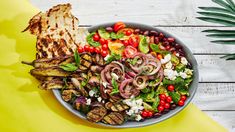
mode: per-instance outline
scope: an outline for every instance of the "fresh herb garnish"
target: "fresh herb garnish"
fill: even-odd
[[[118,93],[119,93],[118,85],[115,79],[113,77],[112,80],[112,84],[113,88],[111,93],[110,94],[112,95]]]
[[[86,39],[89,45],[90,44],[92,46],[96,47],[100,46],[100,43],[93,40],[93,35],[97,34],[94,32],[93,32],[89,34]]]
[[[159,104],[160,101],[159,96],[157,96],[154,101],[152,105],[152,107],[155,111],[156,113],[158,111],[157,108]]]
[[[74,53],[74,57],[76,65],[77,66],[81,65],[80,64],[80,57],[76,49]]]
[[[139,50],[143,53],[145,53],[145,54],[149,52],[149,46],[147,40],[145,36],[140,36],[140,42],[138,46]]]
[[[70,63],[67,64],[58,66],[61,68],[66,71],[68,71],[72,72],[77,70],[79,68],[75,65]]]
[[[64,85],[62,89],[62,91],[68,87],[68,85],[67,78],[65,76],[63,79]]]
[[[110,34],[103,28],[99,28],[101,29],[98,29],[98,32],[100,37],[105,39],[109,39],[110,38]]]
[[[117,34],[113,32],[111,32],[110,37],[113,39],[119,39],[125,36],[124,35],[123,33],[117,33]]]
[[[111,54],[108,58],[106,62],[107,63],[109,63],[116,60],[120,60],[121,59],[121,55],[120,54],[112,53]]]
[[[171,52],[167,51],[164,51],[160,50],[159,46],[156,44],[150,44],[150,46],[151,50],[157,53],[164,54],[169,54]]]
[[[176,92],[169,92],[167,93],[171,96],[174,103],[178,103],[178,102],[180,99],[180,94]]]
[[[133,59],[127,59],[127,63],[128,61],[131,65],[135,65],[137,63],[138,59],[137,57]]]

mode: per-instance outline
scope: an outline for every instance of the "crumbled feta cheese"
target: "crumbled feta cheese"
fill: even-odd
[[[108,84],[107,82],[102,82],[103,86],[106,88]]]
[[[188,63],[187,59],[185,57],[181,57],[181,62],[182,64],[187,65]]]
[[[144,109],[143,105],[142,107],[143,100],[141,99],[135,100],[137,99],[131,98],[133,99],[127,99],[122,101],[130,107],[130,109],[125,112],[129,115],[131,115],[136,114],[140,112],[140,111]]]
[[[118,80],[119,79],[118,75],[112,72],[111,75],[115,80]]]
[[[90,105],[91,103],[91,99],[86,99],[86,105]]]
[[[171,69],[173,65],[172,64],[170,60],[166,65],[165,64],[166,69]]]
[[[103,98],[99,97],[97,98],[98,102],[101,102],[103,100],[101,99]]]
[[[106,89],[105,88],[104,93],[107,93],[108,90]]]
[[[140,121],[142,119],[141,115],[138,114],[135,118],[136,121]]]
[[[169,79],[171,80],[175,80],[178,75],[177,71],[175,71],[171,69],[164,69],[164,76]]]
[[[193,75],[193,70],[186,68],[184,72],[188,75],[190,76]]]
[[[174,54],[178,57],[180,56],[179,53]]]
[[[105,103],[105,100],[102,100],[102,103]]]
[[[92,90],[89,91],[89,96],[92,97],[94,96],[95,92]]]
[[[168,55],[164,56],[164,59],[161,59],[161,63],[164,64],[170,61],[171,59],[171,55],[170,54],[166,54]]]
[[[182,77],[183,79],[187,78],[187,74],[185,72],[181,72],[179,73],[180,77]]]
[[[106,61],[107,61],[110,56],[109,54],[103,59]]]

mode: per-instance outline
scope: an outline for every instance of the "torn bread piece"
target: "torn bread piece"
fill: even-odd
[[[72,15],[71,10],[71,5],[69,4],[61,4],[56,6],[55,6],[50,9],[45,13],[40,12],[33,17],[29,22],[29,26],[23,31],[25,31],[29,30],[31,34],[35,35],[37,36],[36,49],[37,53],[36,54],[36,59],[45,58],[50,58],[59,57],[67,55],[72,55],[74,50],[80,45],[84,46],[86,43],[86,37],[89,33],[87,29],[78,27],[79,20],[74,16]]]

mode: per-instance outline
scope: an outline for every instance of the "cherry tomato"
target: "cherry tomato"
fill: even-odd
[[[84,48],[85,51],[88,52],[89,52],[89,48],[90,46],[89,45],[85,45]]]
[[[100,36],[98,34],[94,34],[93,37],[94,42],[95,41],[99,41],[100,40]]]
[[[131,58],[137,53],[137,49],[131,46],[127,46],[124,51],[124,53],[127,58]]]
[[[183,100],[179,100],[178,104],[179,106],[183,106],[184,105],[184,101]]]
[[[129,36],[133,33],[132,32],[131,30],[126,30],[125,35]]]
[[[80,53],[84,52],[84,48],[81,46],[79,46],[77,50],[78,50],[78,53]]]
[[[95,48],[91,46],[89,48],[89,52],[92,53],[94,52]]]
[[[167,42],[174,42],[176,40],[174,38],[170,37],[166,39],[169,41]]]
[[[144,118],[148,116],[148,112],[144,110],[144,112],[143,110],[141,114],[142,116]]]
[[[99,42],[101,45],[108,44],[108,41],[103,38],[100,38]]]
[[[164,106],[166,102],[164,100],[160,100],[160,105]]]
[[[163,58],[161,54],[157,54],[157,59],[160,60]]]
[[[172,99],[172,97],[168,96],[166,98],[166,102],[171,103]]]
[[[158,107],[158,111],[160,111],[160,112],[164,110],[164,107],[160,105]]]
[[[114,31],[116,32],[121,29],[126,27],[126,25],[122,22],[118,22],[114,24]]]
[[[165,103],[164,108],[168,109],[169,107],[170,109],[170,104],[169,103]]]
[[[128,41],[129,45],[130,45],[136,48],[138,47],[140,39],[139,36],[133,36],[135,37],[130,37]]]
[[[128,46],[129,45],[128,40],[124,40],[121,42],[125,45],[123,46]]]
[[[108,51],[106,50],[102,50],[101,53],[102,56],[105,57],[108,55]]]
[[[148,117],[152,117],[153,116],[153,112],[152,111],[148,111],[147,114]]]
[[[160,94],[159,96],[160,100],[165,100],[166,99],[166,95],[164,94]]]
[[[180,100],[186,101],[185,100],[188,98],[184,95],[182,95]]]
[[[170,91],[174,91],[174,85],[168,85],[167,89]]]
[[[102,45],[102,50],[107,50],[108,49],[108,45],[107,44],[103,44],[105,45]]]
[[[96,47],[94,51],[96,51],[94,52],[99,54],[100,52],[100,48]]]

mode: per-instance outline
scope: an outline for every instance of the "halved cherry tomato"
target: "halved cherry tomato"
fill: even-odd
[[[124,40],[121,42],[125,45],[123,46],[128,46],[129,42],[128,44],[128,40]]]
[[[94,52],[95,48],[91,46],[89,48],[89,52],[92,53]]]
[[[106,50],[102,50],[101,53],[102,56],[105,57],[108,55],[108,51]]]
[[[122,22],[118,22],[114,24],[114,31],[116,32],[121,29],[126,27],[126,25]]]
[[[81,46],[79,46],[77,50],[78,50],[78,53],[80,53],[84,52],[84,48]]]
[[[99,41],[100,40],[100,36],[98,34],[94,34],[93,37],[94,42],[95,41]]]
[[[89,52],[89,48],[90,46],[89,45],[85,45],[84,48],[85,51],[88,52]]]
[[[137,52],[137,49],[131,46],[127,46],[124,51],[124,55],[128,58],[132,58]]]
[[[133,32],[131,30],[127,30],[125,33],[125,35],[130,36]]]
[[[135,37],[130,37],[128,41],[129,45],[130,45],[136,48],[138,47],[140,39],[139,36],[133,36]]]
[[[108,49],[108,45],[107,44],[103,44],[102,46],[102,50],[107,50]]]
[[[108,41],[103,38],[100,38],[99,42],[101,45],[108,44]]]
[[[100,48],[96,47],[94,51],[96,51],[94,52],[99,54],[100,52]]]

